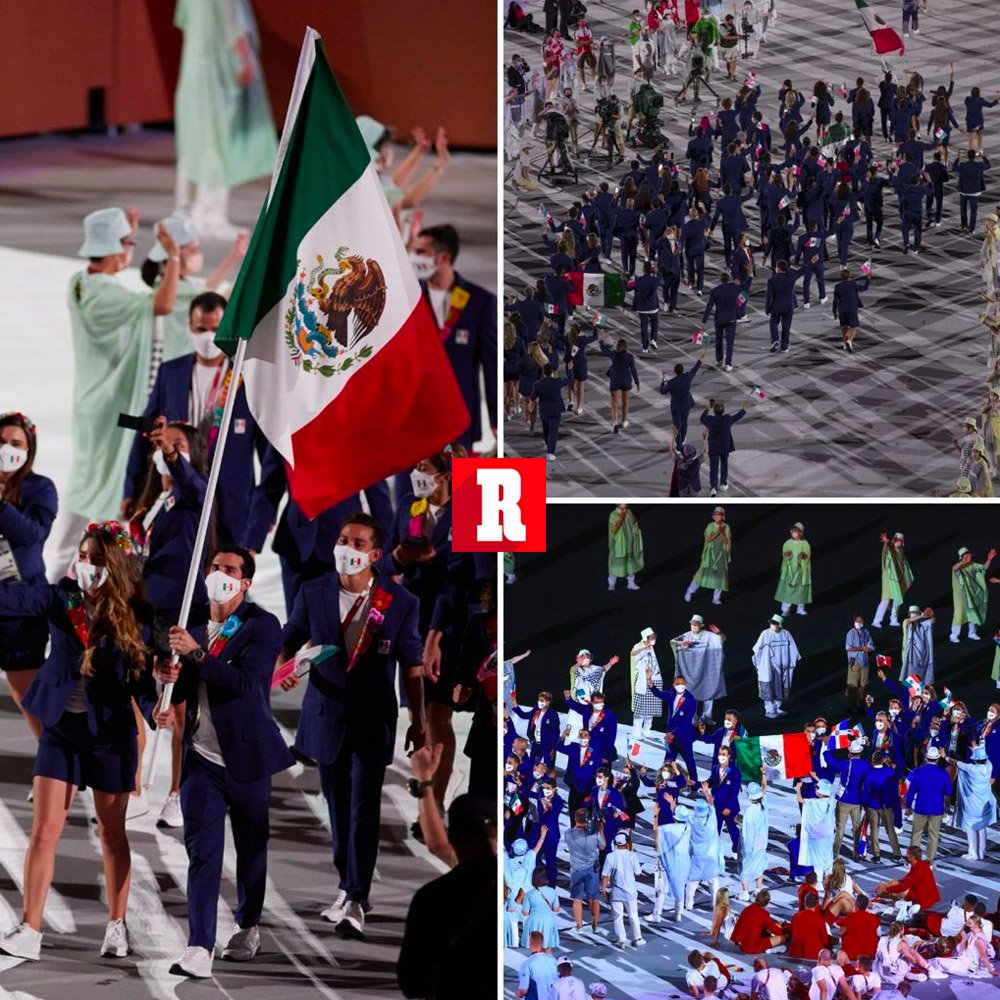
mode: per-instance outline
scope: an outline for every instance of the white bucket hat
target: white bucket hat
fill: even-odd
[[[121,240],[131,234],[132,230],[125,213],[121,208],[114,207],[97,210],[90,213],[83,219],[84,241],[78,252],[78,256],[84,258],[99,258],[123,252]]]
[[[199,237],[189,217],[181,213],[177,213],[161,220],[167,231],[180,248],[185,246],[199,242]],[[156,238],[156,227],[154,227],[154,243],[146,258],[155,262],[162,262],[167,260],[167,253]]]

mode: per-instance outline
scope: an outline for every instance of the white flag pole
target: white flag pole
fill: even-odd
[[[232,375],[224,406],[210,469],[204,502],[201,512],[197,529],[192,560],[189,568],[182,600],[178,624],[182,629],[187,627],[197,579],[202,572],[203,551],[212,514],[225,446],[227,441],[246,352],[247,340],[242,338],[238,342],[233,362]],[[143,787],[149,788],[152,783],[162,731],[158,727],[155,731]],[[169,706],[175,684],[169,683],[164,685],[157,711],[163,711]],[[175,663],[180,659],[176,653],[171,660]]]

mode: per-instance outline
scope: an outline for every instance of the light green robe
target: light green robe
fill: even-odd
[[[718,532],[719,528],[714,521],[705,528],[701,562],[693,580],[700,586],[711,589],[728,590],[728,568],[731,557],[732,533],[730,526],[724,522],[721,526],[724,535],[710,542],[709,539]]]
[[[811,547],[808,541],[789,538],[784,543],[782,550],[782,558],[778,585],[775,595],[775,600],[783,604],[807,604],[812,602],[811,556]],[[799,558],[801,554],[811,557],[804,560]],[[786,553],[791,553],[790,557],[786,557]]]
[[[968,622],[977,625],[984,624],[987,607],[987,587],[984,564],[972,563],[963,569],[952,573],[953,609],[952,625],[962,625]]]
[[[608,574],[617,577],[626,577],[640,571],[644,565],[643,537],[634,514],[630,511],[626,512],[624,523],[616,533],[613,528],[618,524],[621,514],[616,508],[609,516],[608,536],[609,542],[609,555]]]
[[[69,298],[74,357],[74,384],[71,426],[72,458],[66,504],[72,512],[90,520],[116,518],[122,500],[127,459],[135,433],[116,426],[119,413],[141,414],[146,406],[153,339],[153,296],[151,291],[131,291],[122,286],[114,275],[79,272],[70,281]]]
[[[913,582],[913,575],[904,551],[897,553],[890,544],[883,544],[881,563],[881,601],[894,601],[900,605]]]
[[[175,98],[175,129],[178,173],[198,184],[219,188],[229,188],[271,174],[277,150],[276,132],[264,83],[258,52],[259,40],[253,14],[248,0],[177,0],[174,23],[184,34],[179,78]],[[239,64],[234,47],[237,39],[248,34],[256,72],[253,83],[245,89],[236,84]]]

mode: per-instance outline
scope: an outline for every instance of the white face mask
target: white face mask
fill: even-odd
[[[551,798],[554,794],[556,789],[550,788],[543,788],[543,795],[547,798]]]
[[[418,280],[429,280],[434,274],[437,269],[433,256],[421,255],[410,253],[409,258]]]
[[[958,722],[962,721],[962,713],[958,712],[952,712],[952,720]]]
[[[542,700],[538,700],[537,705],[538,709],[543,711],[548,708],[548,702]]]
[[[995,719],[997,714],[995,711],[991,710],[987,712],[987,719],[991,721]]]
[[[894,718],[900,714],[900,708],[889,708],[889,715]]]
[[[734,721],[730,719],[725,719],[723,724],[725,729],[730,729],[734,728]]]
[[[855,628],[860,631],[863,627],[864,623],[861,621],[857,621],[859,622],[855,622]]]
[[[28,456],[28,450],[18,448],[8,443],[4,443],[0,448],[0,472],[8,473],[16,471],[26,464]]]
[[[877,720],[875,723],[875,728],[880,731],[885,729],[885,722],[881,720]]]
[[[214,342],[215,333],[210,331],[203,332],[191,332],[194,349],[198,356],[205,360],[210,361],[216,360],[223,352]]]
[[[676,685],[674,689],[677,696],[683,695],[685,693],[686,687],[683,685]]]
[[[515,765],[512,763],[505,763],[505,772],[509,773],[514,771]]]
[[[415,469],[410,474],[412,488],[415,496],[422,498],[426,498],[432,494],[436,487],[435,477]]]
[[[241,590],[241,580],[232,577],[221,571],[215,571],[206,576],[205,583],[209,601],[216,604],[225,604],[234,598]]]
[[[826,726],[816,726],[815,732],[817,736],[823,736],[826,732]]]
[[[939,729],[930,729],[930,736],[935,737],[939,736]]]
[[[105,567],[83,562],[78,560],[75,564],[75,576],[80,589],[86,592],[96,591],[107,579],[107,571]]]
[[[337,544],[334,549],[334,560],[336,571],[340,574],[351,576],[362,572],[371,564],[370,553],[359,551],[348,545]]]
[[[157,472],[162,476],[172,478],[170,466],[163,453],[160,449],[156,449],[153,453],[153,464]],[[188,453],[180,451],[178,453],[190,463],[190,457]]]
[[[581,737],[579,741],[581,746],[586,747],[589,743],[589,737]]]
[[[604,707],[604,701],[593,701],[592,704],[593,709],[598,712],[602,711]]]
[[[671,776],[670,771],[666,769],[662,769],[660,773],[660,777],[664,780],[668,780]]]
[[[538,781],[542,780],[544,778],[545,774],[544,770],[540,771],[533,772],[535,780]]]
[[[603,777],[596,777],[596,783],[598,787],[603,788],[607,785],[607,779]]]
[[[722,766],[727,766],[729,760],[728,756],[723,755],[719,755],[717,759],[718,759],[718,763]]]

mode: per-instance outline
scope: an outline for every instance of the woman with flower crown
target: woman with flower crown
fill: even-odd
[[[0,413],[0,582],[20,580],[30,584],[42,585],[46,583],[43,550],[57,512],[57,492],[51,480],[34,472],[33,468],[37,445],[35,426],[27,416],[16,412]],[[41,736],[41,722],[22,708],[22,700],[45,657],[48,629],[44,616],[32,616],[0,618],[0,667],[6,674],[12,699],[21,710],[36,740]]]
[[[390,572],[401,575],[401,584],[420,601],[418,631],[425,644],[425,699],[431,746],[442,743],[441,761],[435,777],[434,792],[437,802],[441,804],[452,772],[455,752],[455,735],[452,727],[453,693],[457,678],[460,629],[456,632],[448,622],[454,617],[452,604],[463,601],[461,578],[471,557],[452,555],[451,467],[453,457],[465,457],[462,446],[450,446],[421,461],[411,473],[411,491],[400,499],[387,548]]]
[[[0,937],[0,951],[28,960],[39,960],[45,899],[53,878],[57,847],[77,788],[92,788],[102,852],[109,918],[100,954],[123,958],[131,949],[125,922],[132,861],[124,822],[129,798],[136,780],[137,726],[131,700],[139,702],[145,722],[154,727],[169,717],[156,715],[157,695],[150,662],[151,609],[144,599],[141,572],[128,531],[115,521],[89,525],[78,547],[74,576],[52,586],[12,581],[0,583],[0,618],[40,615],[47,619],[51,644],[49,656],[28,689],[23,704],[43,725],[33,776],[33,825],[24,867],[22,921]]]

